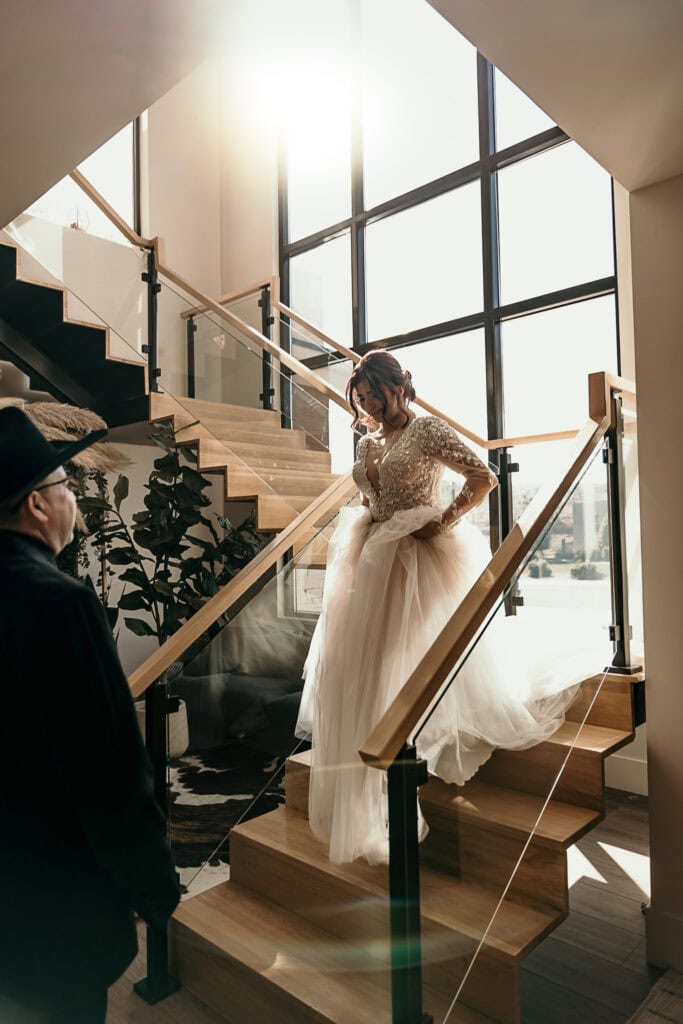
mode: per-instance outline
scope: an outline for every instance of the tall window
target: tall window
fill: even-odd
[[[586,375],[593,370],[618,370],[618,360],[611,182],[609,175],[424,0],[331,0],[332,19],[326,44],[337,72],[316,82],[313,71],[292,101],[299,129],[282,148],[280,202],[281,273],[284,298],[327,333],[362,353],[376,344],[400,350],[398,357],[413,373],[419,393],[459,421],[490,438],[563,430],[582,425],[587,415]],[[544,462],[528,445],[518,479],[527,495],[537,486]],[[296,75],[306,80],[306,69],[299,60]]]
[[[77,167],[114,209],[131,227],[135,227],[136,196],[139,186],[135,155],[135,122],[127,125]],[[121,237],[107,217],[88,199],[77,185],[67,176],[36,201],[26,212],[33,216],[65,226],[74,227],[94,235],[119,241]]]

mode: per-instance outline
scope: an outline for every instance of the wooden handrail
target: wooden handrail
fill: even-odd
[[[208,601],[175,633],[156,650],[147,660],[130,675],[128,681],[133,696],[137,697],[158,678],[222,615],[227,612],[246,591],[291,548],[295,546],[321,519],[340,508],[357,489],[350,474],[346,474],[334,482],[317,498],[246,566],[213,597]]]
[[[495,439],[485,439],[442,412],[425,400],[417,396],[414,403],[431,415],[435,415],[449,423],[458,432],[485,450],[496,450],[501,448],[559,440],[568,440],[578,436],[578,429]],[[278,301],[274,301],[270,304],[287,317],[300,325],[310,334],[354,363],[360,362],[360,355],[327,335],[289,307]]]
[[[346,410],[350,411],[344,395],[326,382],[307,367],[233,314],[223,308],[221,304],[239,299],[253,293],[268,284],[280,283],[275,279],[265,279],[215,300],[206,295],[163,264],[163,241],[157,236],[150,240],[137,234],[105,200],[79,170],[73,170],[69,175],[133,245],[143,248],[154,248],[157,261],[157,270],[184,291],[198,300],[200,306],[189,308],[181,313],[181,317],[187,318],[194,313],[214,312],[225,319],[259,346],[302,377],[307,383]],[[573,438],[578,434],[577,430],[563,431],[489,440],[480,436],[418,396],[414,403],[425,411],[446,421],[459,433],[484,450],[494,450],[507,447]],[[359,362],[359,355],[326,335],[312,324],[273,296],[271,305],[306,329],[310,333],[352,361]]]
[[[350,411],[344,395],[288,353],[230,312],[222,307],[218,302],[165,265],[162,239],[158,236],[151,240],[143,238],[129,228],[84,176],[78,171],[72,171],[70,175],[99,208],[112,220],[133,244],[154,249],[157,272],[194,299],[205,308],[205,312],[213,312],[262,349],[270,354],[309,385],[339,406]]]
[[[220,297],[217,301],[222,305],[226,305],[259,292],[265,287],[272,284],[272,278],[267,278],[256,282],[239,290],[228,293]],[[208,311],[205,307],[191,307],[179,313],[182,319],[188,319],[193,316],[200,315]]]
[[[422,660],[363,744],[359,753],[365,763],[384,770],[390,765],[418,725],[489,614],[554,514],[565,500],[591,456],[595,453],[609,428],[614,425],[612,393],[620,390],[634,393],[633,383],[606,373],[589,374],[589,419],[577,436],[568,469],[554,489],[538,493],[524,512]]]
[[[72,170],[69,175],[74,182],[82,189],[91,200],[105,215],[133,246],[149,249],[153,247],[154,240],[145,238],[137,234],[91,184],[79,170]]]

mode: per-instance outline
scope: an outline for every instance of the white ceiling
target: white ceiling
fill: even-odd
[[[5,225],[106,140],[170,89],[222,44],[224,20],[233,0],[2,0],[0,44],[0,224]]]
[[[449,21],[622,184],[629,192],[683,172],[683,0],[428,0]]]

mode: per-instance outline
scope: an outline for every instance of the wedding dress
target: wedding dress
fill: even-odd
[[[304,670],[304,687],[296,735],[312,739],[309,814],[312,831],[329,845],[331,862],[344,863],[362,856],[372,863],[388,860],[386,773],[363,765],[357,752],[491,558],[489,546],[482,533],[466,521],[425,541],[410,535],[440,514],[440,483],[446,465],[466,478],[455,505],[461,515],[475,507],[474,484],[491,474],[448,424],[435,417],[414,418],[377,467],[377,490],[368,477],[368,451],[372,452],[373,436],[362,438],[352,474],[368,505],[343,508],[329,546],[322,608]],[[532,665],[533,644],[519,634],[519,622],[499,614],[480,640],[417,738],[417,755],[427,760],[429,771],[449,782],[464,784],[498,747],[517,749],[534,745],[556,731],[577,691],[570,684],[597,670],[575,662],[572,670],[560,659],[538,657]],[[427,832],[421,821],[421,838]]]

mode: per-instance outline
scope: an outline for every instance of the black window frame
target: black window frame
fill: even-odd
[[[353,348],[360,355],[376,347],[397,349],[482,328],[485,346],[487,419],[488,439],[504,436],[504,406],[501,326],[507,320],[613,294],[615,306],[617,372],[621,371],[613,185],[612,208],[613,274],[505,305],[500,304],[500,255],[498,231],[498,171],[504,168],[571,142],[571,137],[557,125],[497,152],[496,147],[495,66],[477,51],[477,87],[479,135],[479,160],[365,210],[363,198],[362,109],[361,87],[358,75],[352,100],[351,216],[294,242],[288,239],[286,148],[280,147],[278,168],[279,264],[281,300],[290,306],[290,259],[319,247],[342,234],[350,233],[352,302]],[[365,252],[365,235],[367,226],[478,180],[481,194],[482,263],[484,306],[479,312],[368,342]],[[511,526],[511,487],[507,487],[507,512],[501,509],[497,490],[491,498],[492,545],[496,548]],[[350,0],[355,44],[360,42],[360,0]],[[329,359],[323,355],[304,360],[312,369],[329,363]],[[286,320],[280,338],[288,348]],[[500,469],[500,459],[493,457],[491,463]]]

